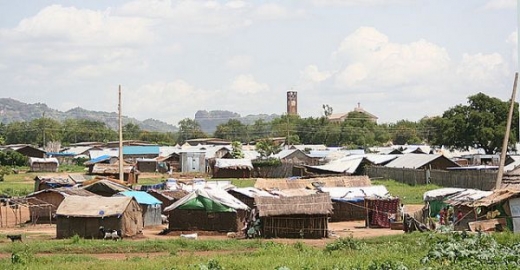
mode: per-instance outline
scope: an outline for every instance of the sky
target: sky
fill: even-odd
[[[467,98],[480,92],[506,101],[511,96],[514,74],[518,70],[517,5],[515,0],[352,0],[225,1],[123,0],[103,1],[99,0],[0,0],[0,98],[11,98],[27,103],[45,103],[51,108],[63,111],[78,107],[96,111],[118,112],[118,86],[122,88],[122,114],[142,120],[152,118],[176,125],[183,118],[193,118],[197,110],[229,110],[245,116],[251,114],[282,114],[286,112],[286,91],[298,91],[298,114],[303,117],[321,117],[324,103],[333,108],[333,113],[350,112],[358,105],[379,118],[379,123],[394,123],[400,120],[417,121],[426,116],[436,116],[459,104],[467,104]]]

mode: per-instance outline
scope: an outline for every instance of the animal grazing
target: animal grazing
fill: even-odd
[[[196,239],[198,238],[198,234],[197,233],[194,233],[190,234],[180,234],[180,238],[191,239]]]
[[[102,235],[104,240],[109,239],[111,239],[116,241],[118,240],[122,240],[122,231],[120,230],[110,229],[106,229],[102,226],[100,226],[99,230]]]
[[[7,238],[11,240],[13,242],[18,241],[23,242],[22,240],[22,236],[21,234],[18,234],[14,235],[7,235]]]

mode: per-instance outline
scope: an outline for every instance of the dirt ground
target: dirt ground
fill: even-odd
[[[20,220],[25,221],[29,220],[29,213],[27,208],[23,207],[15,211],[8,207],[2,206],[0,209],[0,234],[6,235],[13,234],[21,234],[24,242],[39,241],[48,241],[56,238],[56,224],[38,224],[24,223],[20,224]],[[290,244],[300,242],[319,248],[323,248],[327,243],[331,242],[340,237],[368,238],[389,235],[403,234],[403,230],[393,230],[385,228],[376,229],[374,228],[365,228],[365,221],[350,221],[348,222],[339,222],[329,223],[329,229],[333,235],[331,238],[323,239],[270,239],[267,241]],[[149,228],[144,228],[143,235],[130,239],[128,238],[124,241],[140,241],[148,239],[159,239],[163,240],[179,238],[180,232],[173,232],[167,235],[158,235],[168,225],[162,225]],[[113,254],[88,254],[100,259],[125,259],[129,257],[147,257],[160,256],[167,253],[162,252],[157,253]],[[226,234],[210,233],[200,233],[198,239],[202,240],[221,239],[227,239]],[[200,252],[194,252],[198,255],[227,253],[235,251],[202,251]],[[11,241],[6,238],[0,238],[0,243],[8,243]],[[11,255],[0,253],[0,258],[5,258]],[[422,207],[422,206],[405,207],[410,210]],[[49,254],[38,254],[38,256],[49,256]]]

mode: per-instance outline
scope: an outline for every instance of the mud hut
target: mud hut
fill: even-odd
[[[59,162],[57,158],[41,158],[29,157],[28,163],[30,168],[29,171],[34,172],[58,172]]]
[[[97,163],[92,166],[92,169],[88,171],[90,174],[102,176],[117,179],[119,178],[119,163],[111,164]],[[123,175],[124,179],[118,179],[126,182],[130,184],[138,184],[138,177],[140,173],[135,166],[126,164],[124,164],[123,169]]]
[[[169,215],[169,230],[175,230],[198,231],[196,230],[207,231],[236,232],[242,227],[248,211],[250,208],[223,190],[219,189],[198,189],[193,191],[181,199],[171,205],[163,211]]]
[[[101,197],[99,196],[89,197],[87,201],[84,196],[68,196],[63,201],[58,208],[56,212],[57,234],[57,239],[68,238],[77,235],[84,238],[102,238],[99,229],[102,226],[107,229],[112,229],[121,230],[124,237],[132,237],[142,232],[143,226],[141,208],[135,199],[131,197]]]
[[[330,221],[334,222],[360,220],[366,220],[367,214],[365,207],[365,198],[374,197],[385,197],[388,195],[388,191],[385,186],[379,185],[378,186],[356,187],[332,187],[328,188],[326,187],[320,188],[320,191],[329,193],[332,201],[333,209]]]
[[[289,238],[324,238],[328,236],[328,217],[332,210],[332,205],[330,197],[328,193],[320,193],[302,196],[282,197],[271,197],[259,196],[255,197],[255,201],[262,227],[262,234],[268,238],[274,237]]]
[[[58,207],[67,196],[84,196],[82,197],[96,196],[97,195],[86,190],[78,188],[57,188],[55,189],[50,189],[38,191],[30,194],[26,196],[30,214],[30,219],[32,223],[51,223],[55,221],[55,217],[56,211]]]
[[[221,159],[217,158],[213,167],[213,178],[250,178],[253,170],[253,166],[250,159]]]

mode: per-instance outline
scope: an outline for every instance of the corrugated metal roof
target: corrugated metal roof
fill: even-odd
[[[385,165],[385,167],[398,168],[419,168],[437,159],[442,157],[442,155],[438,154],[434,154],[430,155],[426,154],[404,154],[406,155],[401,155],[389,163]]]
[[[129,197],[134,197],[137,201],[139,204],[154,205],[158,204],[162,204],[162,202],[146,192],[142,191],[126,191],[118,193],[118,194]]]
[[[108,149],[94,150],[89,150],[89,155],[91,159],[95,159],[99,157],[104,155],[108,155],[112,157],[117,157],[119,156],[118,149],[110,149],[106,148]]]
[[[99,156],[93,159],[89,160],[84,163],[85,165],[89,165],[94,164],[108,160],[113,157],[110,155],[101,155],[103,156]]]
[[[349,156],[331,162],[327,164],[318,166],[306,166],[308,167],[326,171],[341,173],[349,173],[351,174],[355,172],[365,157],[361,156]]]
[[[156,155],[158,156],[160,152],[159,150],[159,146],[155,145],[147,145],[143,146],[123,146],[123,155],[145,155],[149,154],[152,155]]]

